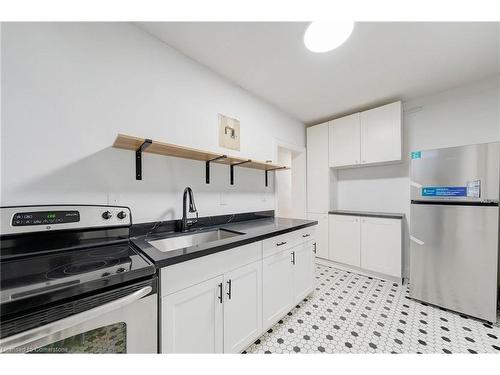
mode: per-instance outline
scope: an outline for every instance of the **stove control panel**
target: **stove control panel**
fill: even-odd
[[[12,226],[44,225],[80,222],[80,215],[78,211],[41,211],[39,212],[18,212],[13,215],[12,220]]]
[[[131,218],[130,209],[126,207],[112,206],[81,206],[59,205],[57,206],[35,206],[13,207],[0,207],[0,213],[1,235],[44,231],[68,229],[83,229],[96,227],[131,226]]]

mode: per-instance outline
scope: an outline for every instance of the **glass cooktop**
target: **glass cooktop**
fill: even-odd
[[[51,294],[65,290],[67,296],[72,296],[68,289],[77,287],[79,294],[83,291],[111,285],[118,281],[122,282],[145,275],[150,275],[154,273],[154,267],[132,248],[130,248],[128,241],[121,244],[107,245],[85,249],[78,249],[28,257],[10,260],[1,260],[1,304],[17,301],[32,297]]]

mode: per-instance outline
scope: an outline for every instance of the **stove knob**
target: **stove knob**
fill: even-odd
[[[118,218],[121,219],[125,219],[127,216],[126,212],[122,211],[120,211],[117,215]]]
[[[110,275],[110,273],[109,272],[105,272],[100,276],[105,277],[106,277]]]
[[[125,268],[118,268],[116,271],[116,273],[121,273],[125,271]]]
[[[110,219],[112,216],[111,212],[110,211],[106,211],[102,213],[102,218],[106,220]]]

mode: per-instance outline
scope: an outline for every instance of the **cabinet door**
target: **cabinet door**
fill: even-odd
[[[329,245],[328,241],[329,231],[328,224],[329,214],[320,214],[308,213],[308,219],[318,221],[315,231],[314,238],[316,245],[316,257],[327,259],[329,258]]]
[[[266,330],[288,313],[293,305],[292,286],[293,282],[291,250],[285,250],[263,260],[263,330]]]
[[[339,167],[360,164],[360,113],[356,113],[330,122],[329,137],[329,146],[330,150],[329,155],[329,165],[332,167]]]
[[[172,294],[162,297],[162,352],[167,353],[223,353],[223,312],[222,295],[223,277],[219,276]]]
[[[224,274],[225,285],[224,318],[224,353],[239,353],[259,337],[262,331],[262,262],[258,261],[242,267],[228,273]]]
[[[397,277],[401,277],[402,261],[401,255],[402,251],[402,227],[401,220],[397,219],[375,218],[361,218],[361,267],[370,270],[384,274]]]
[[[330,204],[329,201],[329,185],[330,179],[328,161],[328,123],[307,128],[307,211],[317,213],[328,213]]]
[[[293,273],[293,304],[297,303],[304,299],[313,289],[314,257],[313,241],[309,241],[292,249]]]
[[[337,262],[359,267],[360,265],[360,222],[359,217],[355,216],[341,215],[330,215],[329,222],[329,227],[330,259]]]
[[[402,135],[401,134],[401,102],[396,102],[384,106],[361,112],[361,162],[362,164],[383,162],[401,160]]]

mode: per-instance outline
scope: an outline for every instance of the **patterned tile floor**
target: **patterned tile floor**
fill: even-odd
[[[313,294],[298,305],[284,318],[247,349],[244,353],[435,353],[500,353],[500,324],[493,325],[468,317],[409,299],[408,287],[317,264],[316,269],[317,288]]]

